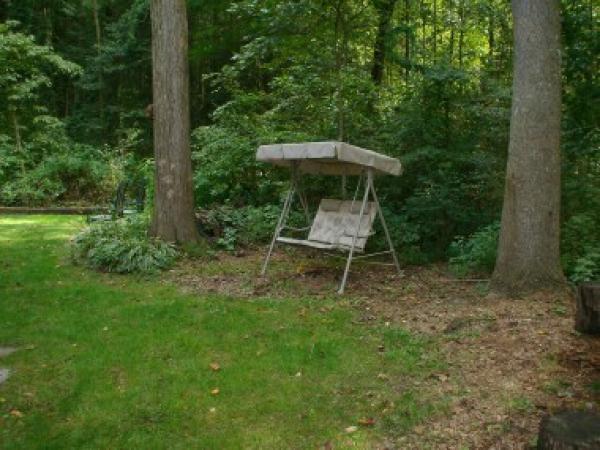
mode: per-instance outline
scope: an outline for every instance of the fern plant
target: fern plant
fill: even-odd
[[[81,263],[93,269],[109,272],[124,273],[152,273],[171,266],[179,254],[176,248],[171,244],[149,237],[146,232],[148,223],[146,217],[130,217],[115,221],[92,224],[74,237],[72,243],[72,257],[75,262]]]

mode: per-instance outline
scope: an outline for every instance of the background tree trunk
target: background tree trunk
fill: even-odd
[[[591,283],[580,284],[577,289],[577,303],[575,329],[580,332],[591,334],[600,334],[600,283]]]
[[[513,93],[509,148],[501,229],[497,261],[492,280],[492,290],[512,294],[519,294],[554,286],[564,282],[559,256],[560,174],[560,122],[561,112],[560,63],[560,16],[558,0],[513,0],[512,5],[514,21],[514,64]]]
[[[592,411],[570,411],[562,411],[552,416],[547,416],[542,419],[539,430],[537,450],[563,450],[596,449],[600,444],[600,415]]]
[[[381,85],[385,66],[387,38],[395,6],[397,0],[377,0],[373,2],[378,14],[378,21],[377,32],[375,40],[373,58],[373,64],[371,72],[372,79],[375,84]]]
[[[193,242],[199,239],[193,212],[194,205],[193,198],[190,140],[189,95],[189,71],[187,54],[188,40],[188,32],[185,0],[152,0],[151,7],[152,34],[153,83],[154,150],[155,156],[155,202],[151,230],[151,234],[169,242]]]

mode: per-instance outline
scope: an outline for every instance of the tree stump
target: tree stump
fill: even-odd
[[[596,450],[600,449],[600,414],[589,411],[564,411],[552,416],[547,416],[542,419],[540,426],[537,449],[540,450]]]
[[[600,334],[600,283],[584,283],[579,285],[577,291],[577,305],[575,329],[583,333],[592,334]]]

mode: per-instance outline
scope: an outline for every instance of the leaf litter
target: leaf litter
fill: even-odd
[[[443,265],[405,268],[399,277],[391,268],[353,263],[345,295],[339,299],[356,310],[356,325],[382,324],[399,326],[414,334],[433,339],[449,365],[445,372],[433,374],[424,387],[428,397],[448,398],[448,411],[444,414],[435,414],[400,436],[377,427],[374,418],[365,418],[344,430],[351,435],[361,426],[375,426],[380,436],[371,446],[377,449],[453,449],[457,448],[490,449],[530,448],[535,439],[541,417],[565,408],[600,409],[600,393],[590,387],[600,383],[600,340],[573,331],[575,301],[571,292],[552,292],[516,299],[488,295],[486,282],[465,282],[453,277]],[[276,252],[267,277],[257,276],[264,254],[248,250],[242,257],[219,253],[210,271],[206,262],[186,261],[167,274],[165,281],[177,284],[187,291],[201,294],[216,293],[237,298],[267,297],[281,299],[332,297],[340,280],[343,265],[337,260],[314,258],[312,254],[294,251]],[[386,374],[376,374],[377,379],[391,383]],[[384,352],[380,345],[375,351]]]

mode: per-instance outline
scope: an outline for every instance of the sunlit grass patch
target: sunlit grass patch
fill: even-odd
[[[67,238],[83,224],[80,218],[33,217],[0,218],[0,344],[21,348],[0,362],[14,371],[11,377],[0,389],[0,448],[96,447],[100,448],[314,448],[330,441],[338,448],[367,448],[385,433],[404,433],[439,410],[436,400],[422,395],[418,386],[426,385],[432,373],[443,367],[432,343],[385,324],[356,325],[354,309],[338,297],[282,299],[259,298],[241,299],[215,295],[198,297],[181,293],[175,286],[154,280],[95,273],[68,264]],[[229,261],[223,270],[234,270],[234,263]]]

